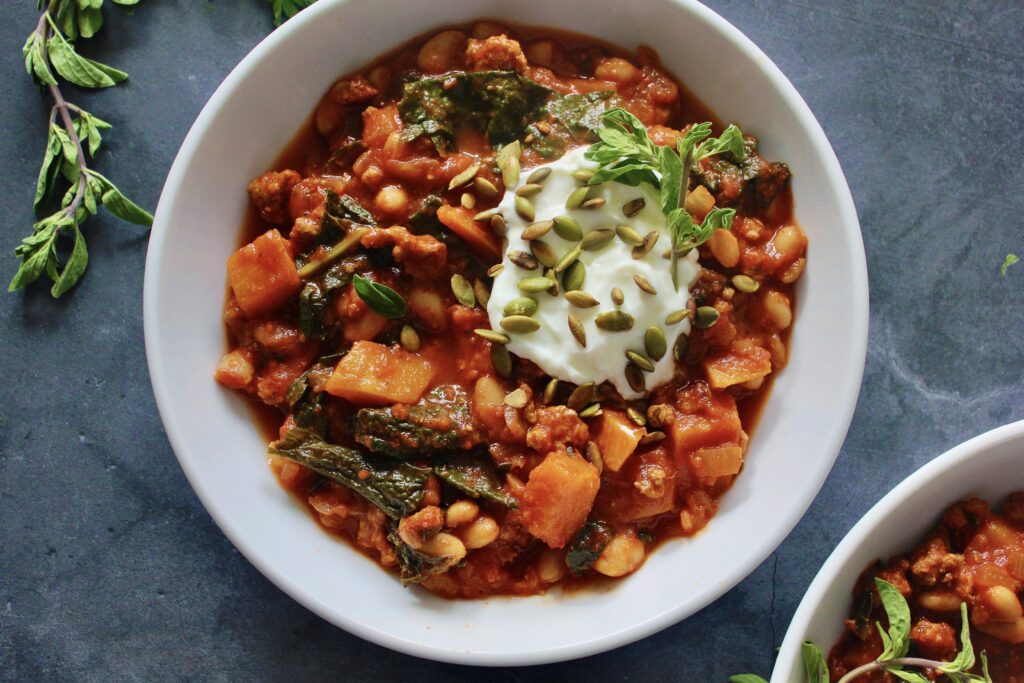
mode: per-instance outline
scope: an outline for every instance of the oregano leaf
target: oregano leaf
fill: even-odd
[[[354,275],[353,285],[357,294],[372,310],[387,318],[398,318],[406,313],[406,303],[402,297],[391,288],[358,275]]]
[[[887,632],[883,630],[880,624],[876,625],[883,636],[883,641],[885,648],[877,661],[883,661],[905,656],[909,648],[909,636],[911,623],[909,606],[903,595],[891,584],[881,579],[876,577],[874,582],[889,622],[889,627]]]
[[[801,655],[803,666],[808,678],[808,683],[830,683],[830,680],[828,668],[823,651],[815,643],[808,641],[804,641],[801,647]]]
[[[53,67],[62,77],[79,86],[90,88],[103,88],[113,86],[127,78],[128,74],[115,68],[81,56],[75,50],[73,46],[57,32],[47,43],[47,50]]]
[[[75,240],[70,254],[63,268],[56,279],[51,289],[51,295],[56,299],[72,288],[82,276],[88,264],[88,253],[84,237],[78,225],[74,224],[74,234]]]

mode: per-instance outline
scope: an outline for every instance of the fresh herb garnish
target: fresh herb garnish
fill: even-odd
[[[67,185],[56,212],[36,222],[31,233],[15,250],[15,255],[23,261],[8,287],[11,292],[24,288],[45,274],[52,280],[51,295],[58,298],[75,285],[86,269],[89,257],[81,225],[89,215],[95,214],[101,205],[123,220],[146,226],[152,225],[152,216],[123,195],[111,181],[88,166],[87,157],[94,157],[102,142],[102,132],[111,128],[110,124],[65,100],[59,88],[58,77],[83,88],[107,88],[127,79],[126,72],[79,55],[72,41],[93,36],[103,26],[102,0],[49,0],[36,27],[22,47],[26,70],[39,85],[47,89],[54,102],[50,112],[47,143],[36,187],[34,206],[37,211],[50,202],[62,178]],[[61,235],[73,237],[71,249],[62,263],[58,250]],[[129,9],[139,0],[112,0],[116,4]]]
[[[659,189],[662,211],[667,219],[672,242],[671,265],[673,282],[678,290],[677,257],[708,240],[716,229],[729,229],[735,216],[735,209],[713,208],[699,225],[684,208],[689,186],[690,172],[694,164],[713,155],[727,153],[742,161],[745,153],[742,132],[734,125],[730,125],[719,138],[711,138],[711,122],[696,123],[679,139],[676,150],[655,145],[650,139],[642,122],[623,108],[613,108],[602,114],[603,127],[596,130],[599,140],[586,151],[585,157],[600,164],[600,168],[589,181],[590,186],[613,180],[633,187],[645,182]]]
[[[275,26],[279,26],[285,21],[296,15],[301,10],[313,4],[316,0],[268,0],[272,7]]]
[[[1008,253],[1000,267],[1000,272],[1001,276],[1005,277],[1009,268],[1020,261],[1020,259],[1017,255],[1012,253]]]
[[[370,280],[359,275],[354,275],[353,285],[357,294],[372,310],[387,318],[397,318],[403,316],[406,311],[406,302],[397,292],[385,285]]]

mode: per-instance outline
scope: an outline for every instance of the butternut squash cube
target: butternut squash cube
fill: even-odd
[[[738,474],[743,464],[743,450],[741,446],[733,444],[721,445],[723,446],[700,448],[693,453],[691,460],[694,470],[699,477],[706,478],[714,478]]]
[[[735,401],[729,394],[722,392],[711,395],[711,406],[696,413],[679,413],[672,425],[670,438],[677,463],[684,463],[692,452],[698,448],[739,443],[741,438],[741,423]]]
[[[595,467],[581,458],[572,456],[559,450],[548,454],[542,463],[532,470],[525,488],[521,508],[525,525],[529,532],[552,548],[562,548],[583,525],[589,515],[600,486],[600,478]]]
[[[618,472],[629,457],[635,450],[639,442],[646,432],[644,428],[637,425],[622,412],[610,409],[604,409],[601,416],[597,419],[592,438],[600,448],[603,463],[605,468],[613,472]]]
[[[251,243],[241,248],[229,257],[227,264],[229,284],[242,311],[250,317],[275,309],[297,293],[301,285],[296,267],[290,253],[288,243],[275,228],[259,236]]]
[[[325,386],[327,393],[347,400],[358,405],[377,404],[414,404],[419,400],[433,379],[434,369],[429,361],[414,353],[368,341],[358,341],[339,362]]]
[[[454,207],[447,205],[443,205],[437,209],[437,217],[439,221],[467,242],[471,249],[491,261],[499,261],[501,257],[501,248],[499,240],[490,229],[483,226],[473,219],[473,212],[461,207]]]
[[[744,340],[747,343],[737,343],[724,352],[707,357],[703,362],[709,385],[713,388],[720,389],[765,377],[771,372],[771,353],[760,345]]]

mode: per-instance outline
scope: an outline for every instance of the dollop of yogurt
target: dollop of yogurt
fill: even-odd
[[[647,183],[634,187],[611,181],[594,187],[588,196],[604,198],[603,206],[568,210],[565,206],[568,196],[582,184],[570,174],[581,169],[596,170],[597,164],[585,159],[583,146],[540,168],[551,169],[539,193],[529,197],[536,213],[532,222],[524,219],[515,210],[515,193],[537,169],[522,172],[518,185],[507,192],[496,210],[506,219],[507,241],[502,270],[495,277],[487,309],[492,328],[509,335],[508,351],[535,363],[550,376],[578,384],[611,382],[625,399],[637,399],[646,393],[634,390],[626,379],[627,351],[645,353],[644,334],[653,325],[663,330],[668,350],[660,359],[652,359],[654,372],[644,372],[645,392],[671,379],[674,369],[673,348],[678,336],[690,334],[689,318],[668,325],[665,318],[689,305],[689,289],[700,275],[696,249],[678,259],[679,291],[673,286],[669,259],[664,255],[671,244],[666,219],[661,210],[658,190]],[[653,248],[637,260],[632,257],[633,246],[617,236],[601,249],[581,252],[579,259],[585,267],[585,278],[581,288],[600,303],[585,309],[569,304],[559,275],[559,293],[521,291],[518,285],[525,278],[543,276],[545,267],[527,270],[510,261],[509,254],[517,250],[530,254],[530,244],[522,239],[522,231],[533,222],[553,219],[567,215],[579,225],[584,236],[595,230],[629,226],[642,236],[656,230],[660,235]],[[536,299],[538,306],[533,316],[540,328],[531,332],[509,332],[502,329],[505,306],[514,299],[526,296]],[[600,314],[617,310],[630,314],[635,321],[629,330],[615,331],[599,328],[594,321]],[[551,230],[541,238],[560,259],[579,243],[564,239]],[[576,316],[585,331],[586,347],[581,345],[568,328],[569,314]],[[644,207],[632,216],[624,215],[623,206],[639,198],[644,199]],[[633,276],[644,278],[657,293],[642,291]],[[612,288],[618,288],[624,296],[620,306],[613,303]]]

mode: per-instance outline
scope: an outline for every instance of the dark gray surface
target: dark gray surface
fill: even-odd
[[[708,3],[757,42],[795,83],[823,125],[845,170],[861,216],[871,279],[871,328],[865,380],[851,431],[833,473],[806,517],[776,553],[736,588],[695,617],[637,644],[581,661],[537,668],[491,672],[424,662],[361,641],[314,616],[271,585],[233,549],[198,502],[179,470],[155,410],[145,366],[141,314],[145,237],[139,229],[104,216],[86,225],[93,260],[79,288],[55,303],[43,288],[0,297],[0,640],[0,677],[9,680],[472,680],[636,680],[723,681],[730,672],[770,672],[776,648],[806,587],[829,552],[863,512],[904,476],[957,442],[1023,416],[1024,263],[1001,279],[997,269],[1007,251],[1023,251],[1024,156],[1024,3],[841,1],[837,3],[716,0]],[[109,12],[107,28],[83,51],[128,69],[132,80],[106,92],[67,95],[115,125],[95,165],[141,204],[153,208],[175,152],[202,105],[229,70],[273,27],[263,0],[147,0],[132,18]],[[8,255],[33,220],[30,208],[49,106],[21,70],[20,47],[35,21],[34,1],[18,0],[0,8],[0,76],[2,251]],[[14,259],[5,255],[0,273],[5,284],[15,270]]]

